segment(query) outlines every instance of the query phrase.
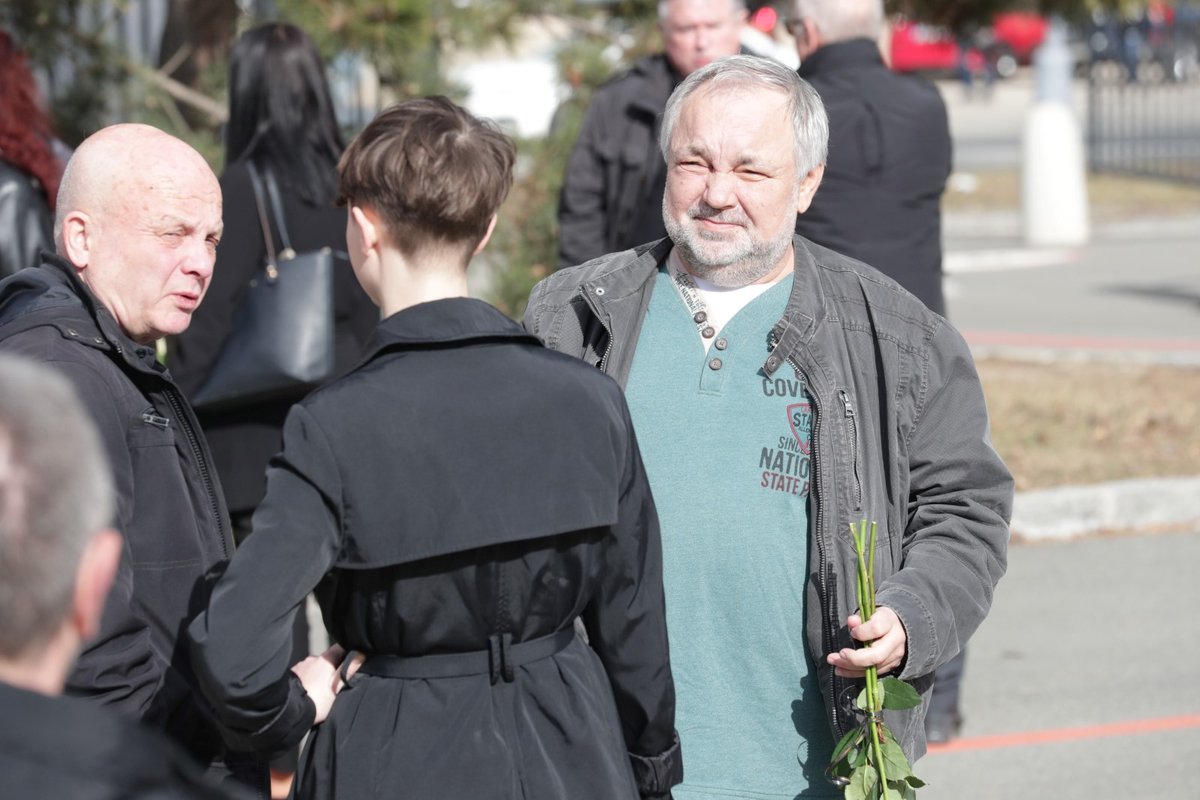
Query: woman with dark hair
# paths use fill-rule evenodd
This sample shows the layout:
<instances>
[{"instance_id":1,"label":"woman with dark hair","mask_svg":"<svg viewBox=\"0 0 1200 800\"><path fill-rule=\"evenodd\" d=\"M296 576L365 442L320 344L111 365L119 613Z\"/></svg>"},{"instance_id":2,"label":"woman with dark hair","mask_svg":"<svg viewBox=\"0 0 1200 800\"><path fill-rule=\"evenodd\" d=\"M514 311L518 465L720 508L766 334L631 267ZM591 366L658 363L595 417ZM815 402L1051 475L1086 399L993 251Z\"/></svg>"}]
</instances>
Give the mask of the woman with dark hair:
<instances>
[{"instance_id":1,"label":"woman with dark hair","mask_svg":"<svg viewBox=\"0 0 1200 800\"><path fill-rule=\"evenodd\" d=\"M265 259L266 249L251 181L250 165L263 177L270 173L277 183L290 245L299 253L329 246L340 259L334 278L336 373L353 365L378 319L378 312L356 281L345 257L346 211L334 207L337 162L344 149L320 55L310 38L293 24L270 23L248 30L235 42L230 59L229 118L226 130L226 167L220 179L224 202L224 231L210 288L187 330L170 343L168 365L182 389L192 396L202 387L227 343L250 282ZM249 532L251 515L265 492L266 463L280 448L282 427L288 408L307 392L299 387L293 397L198 413L212 451L238 540ZM278 249L281 236L272 219L272 236Z\"/></svg>"},{"instance_id":2,"label":"woman with dark hair","mask_svg":"<svg viewBox=\"0 0 1200 800\"><path fill-rule=\"evenodd\" d=\"M39 249L53 250L53 211L63 165L53 152L54 136L48 119L40 104L38 90L24 54L5 31L0 31L0 171L0 279L37 262Z\"/></svg>"}]
</instances>

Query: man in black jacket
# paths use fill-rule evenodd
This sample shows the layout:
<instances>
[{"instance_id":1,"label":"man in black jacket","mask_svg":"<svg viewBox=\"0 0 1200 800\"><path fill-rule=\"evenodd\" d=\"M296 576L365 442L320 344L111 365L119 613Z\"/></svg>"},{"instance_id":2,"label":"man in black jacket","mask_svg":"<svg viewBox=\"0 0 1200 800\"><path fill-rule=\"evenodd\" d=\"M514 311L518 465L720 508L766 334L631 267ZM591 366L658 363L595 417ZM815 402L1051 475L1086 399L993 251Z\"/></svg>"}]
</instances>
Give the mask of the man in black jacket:
<instances>
[{"instance_id":1,"label":"man in black jacket","mask_svg":"<svg viewBox=\"0 0 1200 800\"><path fill-rule=\"evenodd\" d=\"M93 135L80 146L69 163L60 188L55 229L58 256L46 255L39 269L25 270L0 283L0 350L19 353L56 366L74 383L98 426L115 474L116 523L125 540L119 568L98 633L67 680L66 691L167 731L197 759L223 775L233 774L255 784L266 775L257 763L229 757L193 685L186 655L178 649L180 632L205 600L205 575L230 557L233 547L227 515L206 445L188 402L156 358L155 340L186 328L209 283L221 230L221 197L217 180L200 155L188 145L146 125L115 125Z\"/></svg>"},{"instance_id":2,"label":"man in black jacket","mask_svg":"<svg viewBox=\"0 0 1200 800\"><path fill-rule=\"evenodd\" d=\"M7 354L0 358L0 605L4 610L0 617L0 768L6 797L107 800L202 798L213 800L227 796L201 778L198 768L159 737L79 699L60 697L68 672L83 642L99 629L104 601L122 553L120 534L108 527L113 510L112 480L98 434L68 381L50 368Z\"/></svg>"},{"instance_id":3,"label":"man in black jacket","mask_svg":"<svg viewBox=\"0 0 1200 800\"><path fill-rule=\"evenodd\" d=\"M661 208L667 170L658 147L659 121L669 95L683 78L714 60L740 52L740 36L747 15L743 0L662 0L657 6L665 52L646 57L596 90L567 166L559 202L559 267L572 266L605 254L665 237Z\"/></svg>"},{"instance_id":4,"label":"man in black jacket","mask_svg":"<svg viewBox=\"0 0 1200 800\"><path fill-rule=\"evenodd\" d=\"M940 202L951 168L951 142L945 105L937 89L922 79L895 74L884 63L877 44L881 32L883 12L881 0L795 0L788 21L802 63L798 73L820 93L829 117L830 145L824 180L807 213L797 217L796 232L815 242L865 262L893 278L938 314L945 314L942 288Z\"/></svg>"}]
</instances>

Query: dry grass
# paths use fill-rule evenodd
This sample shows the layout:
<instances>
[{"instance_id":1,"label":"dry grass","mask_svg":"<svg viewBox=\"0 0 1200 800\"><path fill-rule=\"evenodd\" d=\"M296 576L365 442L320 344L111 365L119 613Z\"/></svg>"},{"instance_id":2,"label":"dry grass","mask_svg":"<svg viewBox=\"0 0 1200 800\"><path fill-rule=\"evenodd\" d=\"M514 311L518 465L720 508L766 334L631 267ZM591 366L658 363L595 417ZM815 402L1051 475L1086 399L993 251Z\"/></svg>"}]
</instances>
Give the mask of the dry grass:
<instances>
[{"instance_id":1,"label":"dry grass","mask_svg":"<svg viewBox=\"0 0 1200 800\"><path fill-rule=\"evenodd\" d=\"M994 443L1016 477L1018 491L1134 478L1200 475L1200 368L1106 363L1031 363L991 360L978 363L991 414ZM1124 176L1088 175L1088 198L1093 221L1100 223L1143 217L1165 217L1200 212L1200 187ZM1020 202L1020 174L1015 170L974 172L958 189L951 187L943 198L945 213L1016 210ZM973 184L971 191L961 191L961 186Z\"/></svg>"},{"instance_id":2,"label":"dry grass","mask_svg":"<svg viewBox=\"0 0 1200 800\"><path fill-rule=\"evenodd\" d=\"M1144 477L1192 476L1200 473L1200 368L1102 363L1033 363L987 360L978 365L989 407L994 444L1014 474L1018 491Z\"/></svg>"},{"instance_id":3,"label":"dry grass","mask_svg":"<svg viewBox=\"0 0 1200 800\"><path fill-rule=\"evenodd\" d=\"M1200 186L1115 175L1088 175L1088 198L1093 221L1099 223L1127 220L1132 217L1163 216L1200 212ZM965 176L957 176L943 197L943 209L946 213L1014 210L1020 207L1020 176L1017 170L976 171Z\"/></svg>"}]
</instances>

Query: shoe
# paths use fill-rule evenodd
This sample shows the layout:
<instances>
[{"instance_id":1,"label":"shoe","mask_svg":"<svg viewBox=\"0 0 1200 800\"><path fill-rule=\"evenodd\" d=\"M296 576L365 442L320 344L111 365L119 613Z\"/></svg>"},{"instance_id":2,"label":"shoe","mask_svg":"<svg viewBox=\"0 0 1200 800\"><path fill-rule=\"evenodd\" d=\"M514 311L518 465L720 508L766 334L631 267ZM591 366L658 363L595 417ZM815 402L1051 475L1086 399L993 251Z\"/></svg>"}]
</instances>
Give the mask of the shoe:
<instances>
[{"instance_id":1,"label":"shoe","mask_svg":"<svg viewBox=\"0 0 1200 800\"><path fill-rule=\"evenodd\" d=\"M926 736L928 744L945 744L958 737L961 728L962 720L960 716L956 714L946 715L931 715L926 718L925 723Z\"/></svg>"}]
</instances>

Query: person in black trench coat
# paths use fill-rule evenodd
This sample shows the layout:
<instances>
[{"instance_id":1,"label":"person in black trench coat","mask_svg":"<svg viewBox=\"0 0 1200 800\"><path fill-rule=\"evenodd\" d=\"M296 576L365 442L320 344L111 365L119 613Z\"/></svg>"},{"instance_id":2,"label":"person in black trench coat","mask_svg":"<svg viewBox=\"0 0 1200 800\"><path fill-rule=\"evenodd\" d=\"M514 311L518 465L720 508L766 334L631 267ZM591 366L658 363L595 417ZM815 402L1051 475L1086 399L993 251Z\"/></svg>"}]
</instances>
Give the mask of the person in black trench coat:
<instances>
[{"instance_id":1,"label":"person in black trench coat","mask_svg":"<svg viewBox=\"0 0 1200 800\"><path fill-rule=\"evenodd\" d=\"M351 207L346 237L355 274L385 315L357 369L294 406L285 424L283 448L269 466L267 495L253 517L253 531L215 588L208 607L189 628L195 666L205 692L239 744L267 753L292 746L309 732L292 791L297 798L613 798L665 797L682 776L665 623L658 521L623 396L615 383L580 361L552 352L493 307L467 296L466 264L485 244L512 179L513 144L502 134L442 97L406 101L383 112L349 146L339 166L341 198ZM336 646L289 669L290 614L313 588ZM581 618L588 641L575 632Z\"/></svg>"}]
</instances>

